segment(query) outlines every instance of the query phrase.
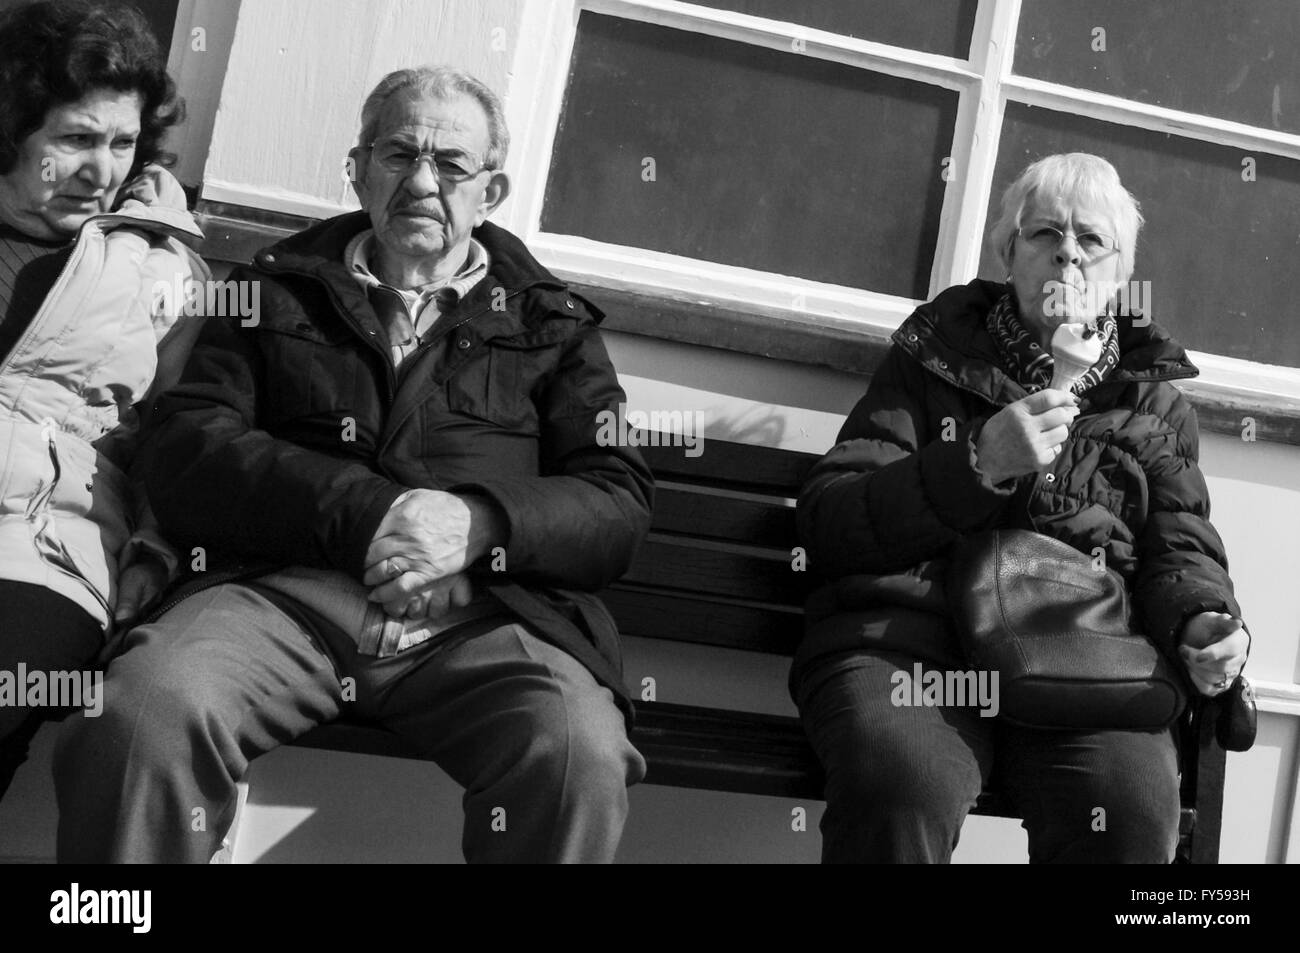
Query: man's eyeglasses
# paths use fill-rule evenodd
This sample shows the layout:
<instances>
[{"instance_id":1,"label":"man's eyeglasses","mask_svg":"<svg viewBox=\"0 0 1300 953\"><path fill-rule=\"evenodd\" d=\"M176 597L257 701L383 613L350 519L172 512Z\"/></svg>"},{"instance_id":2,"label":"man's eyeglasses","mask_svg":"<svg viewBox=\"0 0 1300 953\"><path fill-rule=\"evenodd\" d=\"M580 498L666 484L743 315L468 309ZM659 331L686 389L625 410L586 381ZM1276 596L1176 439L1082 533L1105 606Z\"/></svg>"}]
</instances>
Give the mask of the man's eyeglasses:
<instances>
[{"instance_id":1,"label":"man's eyeglasses","mask_svg":"<svg viewBox=\"0 0 1300 953\"><path fill-rule=\"evenodd\" d=\"M1117 250L1117 241L1114 236L1099 231L1086 231L1078 233L1067 233L1052 225L1036 224L1019 228L1016 234L1035 248L1045 252L1055 252L1067 234L1073 234L1083 258L1092 261Z\"/></svg>"},{"instance_id":2,"label":"man's eyeglasses","mask_svg":"<svg viewBox=\"0 0 1300 953\"><path fill-rule=\"evenodd\" d=\"M387 171L403 175L411 173L426 158L431 160L433 168L440 181L445 184L457 184L468 180L490 167L477 163L477 156L465 153L443 153L422 151L408 143L396 140L378 140L367 145L376 162Z\"/></svg>"}]
</instances>

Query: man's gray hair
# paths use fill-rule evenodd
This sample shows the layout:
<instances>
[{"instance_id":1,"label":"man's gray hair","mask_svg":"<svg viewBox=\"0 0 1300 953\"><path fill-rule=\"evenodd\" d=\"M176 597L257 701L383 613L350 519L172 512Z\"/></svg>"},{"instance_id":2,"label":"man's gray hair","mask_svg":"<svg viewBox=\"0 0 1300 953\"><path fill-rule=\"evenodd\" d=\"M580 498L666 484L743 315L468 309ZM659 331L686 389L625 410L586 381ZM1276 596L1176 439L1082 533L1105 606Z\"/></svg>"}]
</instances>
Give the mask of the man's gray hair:
<instances>
[{"instance_id":1,"label":"man's gray hair","mask_svg":"<svg viewBox=\"0 0 1300 953\"><path fill-rule=\"evenodd\" d=\"M498 170L503 168L508 153L509 137L503 106L498 96L486 85L466 71L451 66L427 65L392 72L385 76L368 96L362 108L358 146L364 148L374 140L378 130L379 118L388 99L394 95L409 90L415 90L431 98L448 99L461 94L471 96L480 104L487 118L490 145L482 161L489 169Z\"/></svg>"},{"instance_id":2,"label":"man's gray hair","mask_svg":"<svg viewBox=\"0 0 1300 953\"><path fill-rule=\"evenodd\" d=\"M1058 197L1075 200L1093 212L1106 214L1113 222L1122 263L1121 282L1127 281L1133 272L1138 234L1143 222L1138 202L1122 184L1114 165L1101 157L1085 153L1068 153L1048 156L1029 165L1006 191L1002 199L1001 216L988 234L991 248L1004 268L1010 269L1010 253L1025 210L1031 199L1038 195L1050 200Z\"/></svg>"}]
</instances>

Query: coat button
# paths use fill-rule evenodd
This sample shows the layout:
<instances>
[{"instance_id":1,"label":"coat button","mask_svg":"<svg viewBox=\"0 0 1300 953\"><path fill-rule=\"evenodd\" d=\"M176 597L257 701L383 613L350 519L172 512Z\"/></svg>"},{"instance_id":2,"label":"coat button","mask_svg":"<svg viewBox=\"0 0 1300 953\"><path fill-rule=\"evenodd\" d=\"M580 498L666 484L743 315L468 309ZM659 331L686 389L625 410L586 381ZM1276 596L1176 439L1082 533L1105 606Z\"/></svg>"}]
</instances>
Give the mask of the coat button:
<instances>
[{"instance_id":1,"label":"coat button","mask_svg":"<svg viewBox=\"0 0 1300 953\"><path fill-rule=\"evenodd\" d=\"M457 342L457 347L463 350L469 348L471 343L469 339L462 337Z\"/></svg>"},{"instance_id":2,"label":"coat button","mask_svg":"<svg viewBox=\"0 0 1300 953\"><path fill-rule=\"evenodd\" d=\"M948 363L945 361L940 361L939 364L940 369L947 370L948 368Z\"/></svg>"}]
</instances>

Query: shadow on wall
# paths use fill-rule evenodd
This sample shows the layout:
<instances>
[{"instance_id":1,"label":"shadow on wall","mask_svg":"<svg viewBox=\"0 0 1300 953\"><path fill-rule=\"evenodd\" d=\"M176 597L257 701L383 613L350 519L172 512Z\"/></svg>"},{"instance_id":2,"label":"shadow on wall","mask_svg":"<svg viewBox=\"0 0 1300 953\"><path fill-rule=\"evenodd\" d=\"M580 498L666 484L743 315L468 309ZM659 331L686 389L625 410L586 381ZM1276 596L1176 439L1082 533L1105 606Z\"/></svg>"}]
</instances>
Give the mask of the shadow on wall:
<instances>
[{"instance_id":1,"label":"shadow on wall","mask_svg":"<svg viewBox=\"0 0 1300 953\"><path fill-rule=\"evenodd\" d=\"M726 411L722 410L723 405L718 405L713 408L704 408L704 430L706 439L724 440L739 443L767 446L779 446L786 436L788 421L786 412L770 406L755 405L737 413L734 407Z\"/></svg>"}]
</instances>

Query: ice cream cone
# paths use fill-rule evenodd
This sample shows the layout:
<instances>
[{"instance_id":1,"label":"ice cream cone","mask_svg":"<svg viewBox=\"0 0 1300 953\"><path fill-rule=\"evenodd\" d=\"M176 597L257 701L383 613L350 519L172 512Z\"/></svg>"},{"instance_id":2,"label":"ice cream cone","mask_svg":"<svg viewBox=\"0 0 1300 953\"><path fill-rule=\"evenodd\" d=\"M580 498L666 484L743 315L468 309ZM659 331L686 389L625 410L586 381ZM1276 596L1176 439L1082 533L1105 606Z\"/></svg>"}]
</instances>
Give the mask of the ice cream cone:
<instances>
[{"instance_id":1,"label":"ice cream cone","mask_svg":"<svg viewBox=\"0 0 1300 953\"><path fill-rule=\"evenodd\" d=\"M1095 328L1085 323L1061 324L1052 335L1051 348L1054 362L1053 375L1050 388L1068 392L1076 380L1083 376L1100 358L1102 350L1101 339Z\"/></svg>"}]
</instances>

